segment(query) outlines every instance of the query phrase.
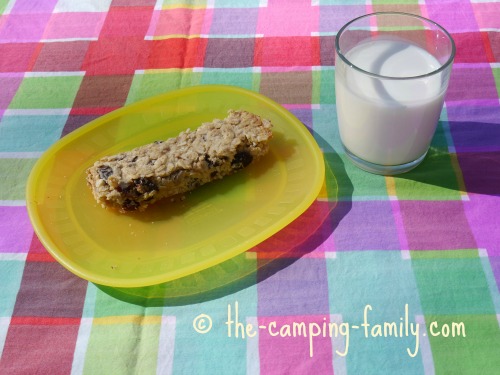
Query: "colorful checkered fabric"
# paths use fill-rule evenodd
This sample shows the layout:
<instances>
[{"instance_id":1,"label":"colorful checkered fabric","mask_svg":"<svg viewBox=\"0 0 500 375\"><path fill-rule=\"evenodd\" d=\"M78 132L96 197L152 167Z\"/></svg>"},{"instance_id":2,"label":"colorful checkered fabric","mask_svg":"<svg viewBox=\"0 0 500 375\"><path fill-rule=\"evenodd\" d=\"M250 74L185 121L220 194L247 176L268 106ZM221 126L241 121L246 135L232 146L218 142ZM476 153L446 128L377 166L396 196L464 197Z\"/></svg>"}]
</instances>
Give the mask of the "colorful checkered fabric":
<instances>
[{"instance_id":1,"label":"colorful checkered fabric","mask_svg":"<svg viewBox=\"0 0 500 375\"><path fill-rule=\"evenodd\" d=\"M361 1L323 0L0 0L0 374L482 374L500 374L500 2L487 0L383 0ZM97 286L73 275L52 259L38 240L28 218L25 201L26 178L38 157L61 137L101 115L144 98L183 87L212 83L235 85L261 93L282 104L310 128L323 151L327 170L325 184L318 199L299 219L261 245L214 268L160 286L130 290ZM399 177L383 177L362 172L347 160L339 143L334 86L334 37L342 25L352 18L371 12L393 10L414 13L437 21L451 33L457 45L457 54L443 113L430 152L420 167ZM245 279L226 280L243 263L251 271ZM160 299L144 298L152 289L165 297Z\"/></svg>"}]
</instances>

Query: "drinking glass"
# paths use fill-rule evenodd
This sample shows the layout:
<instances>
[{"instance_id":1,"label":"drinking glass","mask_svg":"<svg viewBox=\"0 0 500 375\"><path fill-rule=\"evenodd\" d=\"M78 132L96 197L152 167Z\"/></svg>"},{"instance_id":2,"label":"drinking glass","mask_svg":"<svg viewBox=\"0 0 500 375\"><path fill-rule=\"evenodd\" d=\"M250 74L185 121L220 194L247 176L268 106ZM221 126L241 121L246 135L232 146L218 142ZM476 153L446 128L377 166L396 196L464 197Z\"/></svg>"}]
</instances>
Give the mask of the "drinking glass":
<instances>
[{"instance_id":1,"label":"drinking glass","mask_svg":"<svg viewBox=\"0 0 500 375\"><path fill-rule=\"evenodd\" d=\"M355 165L369 172L385 175L394 175L408 171L420 164L428 152L442 109L455 54L455 44L449 33L437 23L417 15L397 12L381 12L364 15L349 22L337 33L335 44L336 52L335 85L339 132L346 155Z\"/></svg>"}]
</instances>

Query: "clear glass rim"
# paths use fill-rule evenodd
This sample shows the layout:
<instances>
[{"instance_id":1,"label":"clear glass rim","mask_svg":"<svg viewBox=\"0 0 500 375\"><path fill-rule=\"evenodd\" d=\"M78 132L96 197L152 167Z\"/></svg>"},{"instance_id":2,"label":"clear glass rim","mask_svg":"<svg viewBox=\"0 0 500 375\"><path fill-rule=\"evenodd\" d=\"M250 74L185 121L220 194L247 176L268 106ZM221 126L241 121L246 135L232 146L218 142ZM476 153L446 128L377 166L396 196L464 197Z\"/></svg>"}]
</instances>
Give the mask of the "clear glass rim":
<instances>
[{"instance_id":1,"label":"clear glass rim","mask_svg":"<svg viewBox=\"0 0 500 375\"><path fill-rule=\"evenodd\" d=\"M453 62L456 51L455 43L449 32L439 24L427 18L414 14L403 12L375 12L373 13L369 13L353 19L347 23L340 29L335 38L335 47L337 54L342 60L346 64L350 67L364 74L377 78L391 80L406 80L426 78L427 77L432 76L448 68ZM370 72L360 68L351 62L342 52L340 48L340 37L349 26L361 19L379 15L399 15L419 19L433 25L445 34L451 45L451 52L447 61L437 69L425 74L416 76L400 77L386 76Z\"/></svg>"}]
</instances>

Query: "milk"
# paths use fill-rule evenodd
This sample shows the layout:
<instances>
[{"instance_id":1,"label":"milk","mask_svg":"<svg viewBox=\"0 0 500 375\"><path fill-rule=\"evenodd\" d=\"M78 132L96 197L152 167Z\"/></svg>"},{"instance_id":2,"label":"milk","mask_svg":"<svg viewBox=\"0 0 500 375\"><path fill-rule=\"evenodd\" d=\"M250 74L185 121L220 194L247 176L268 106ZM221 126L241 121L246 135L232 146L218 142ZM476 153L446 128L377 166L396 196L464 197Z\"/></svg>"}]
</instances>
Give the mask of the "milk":
<instances>
[{"instance_id":1,"label":"milk","mask_svg":"<svg viewBox=\"0 0 500 375\"><path fill-rule=\"evenodd\" d=\"M424 155L427 151L436 128L443 104L446 87L442 86L441 72L425 78L402 80L375 78L348 66L337 55L336 66L336 95L340 134L343 145L353 154L366 161L382 165L397 165L409 163ZM356 66L368 72L389 77L415 77L435 71L442 65L430 54L418 46L396 39L373 39L355 47L346 54L346 58Z\"/></svg>"}]
</instances>

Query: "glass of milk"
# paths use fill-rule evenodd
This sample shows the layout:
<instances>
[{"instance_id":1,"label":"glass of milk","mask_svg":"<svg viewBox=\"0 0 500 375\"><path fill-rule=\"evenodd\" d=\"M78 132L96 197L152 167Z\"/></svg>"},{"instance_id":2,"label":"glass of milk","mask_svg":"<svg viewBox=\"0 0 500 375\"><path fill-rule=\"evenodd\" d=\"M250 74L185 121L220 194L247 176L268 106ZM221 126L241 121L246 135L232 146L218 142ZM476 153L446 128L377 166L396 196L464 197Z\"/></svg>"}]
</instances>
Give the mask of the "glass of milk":
<instances>
[{"instance_id":1,"label":"glass of milk","mask_svg":"<svg viewBox=\"0 0 500 375\"><path fill-rule=\"evenodd\" d=\"M455 45L449 33L435 22L416 15L394 12L384 12L365 15L351 21L341 28L337 35L335 44L336 52L335 83L338 120L341 141L346 154L355 165L369 172L385 175L394 175L408 171L421 163L427 153L440 116L455 54Z\"/></svg>"}]
</instances>

